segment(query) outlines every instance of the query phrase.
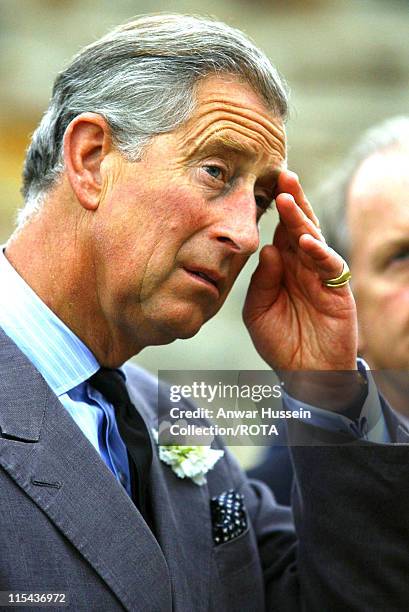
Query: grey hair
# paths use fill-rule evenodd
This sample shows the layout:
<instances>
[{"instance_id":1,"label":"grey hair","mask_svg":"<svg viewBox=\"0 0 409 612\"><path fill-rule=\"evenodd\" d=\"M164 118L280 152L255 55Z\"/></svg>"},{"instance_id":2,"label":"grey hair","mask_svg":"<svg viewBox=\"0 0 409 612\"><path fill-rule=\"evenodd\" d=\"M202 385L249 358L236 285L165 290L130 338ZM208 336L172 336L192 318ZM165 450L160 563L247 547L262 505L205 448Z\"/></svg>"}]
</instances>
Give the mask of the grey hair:
<instances>
[{"instance_id":1,"label":"grey hair","mask_svg":"<svg viewBox=\"0 0 409 612\"><path fill-rule=\"evenodd\" d=\"M19 227L40 207L45 195L56 183L64 168L62 144L66 128L75 117L84 112L94 112L104 117L110 127L114 145L130 162L139 159L144 147L153 136L175 130L191 116L195 107L195 87L200 80L212 74L232 74L249 84L265 102L268 109L284 120L288 110L287 90L286 85L268 59L241 31L209 18L175 14L145 16L119 26L100 39L82 49L56 78L49 106L32 138L24 164L22 193L26 202L18 217Z\"/></svg>"},{"instance_id":2,"label":"grey hair","mask_svg":"<svg viewBox=\"0 0 409 612\"><path fill-rule=\"evenodd\" d=\"M399 148L409 151L409 116L398 116L389 119L367 130L352 149L339 169L333 174L316 195L316 200L320 214L321 225L323 233L329 245L348 261L350 260L350 236L346 217L347 209L347 201L349 188L358 170L364 161L374 154L391 149Z\"/></svg>"}]
</instances>

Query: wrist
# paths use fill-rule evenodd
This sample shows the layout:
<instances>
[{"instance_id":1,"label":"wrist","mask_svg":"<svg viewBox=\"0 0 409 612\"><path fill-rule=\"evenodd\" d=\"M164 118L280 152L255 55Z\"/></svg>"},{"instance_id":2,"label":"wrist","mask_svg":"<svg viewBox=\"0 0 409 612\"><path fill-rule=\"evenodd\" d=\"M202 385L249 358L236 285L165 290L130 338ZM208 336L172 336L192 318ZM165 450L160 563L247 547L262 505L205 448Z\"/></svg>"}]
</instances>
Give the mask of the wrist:
<instances>
[{"instance_id":1,"label":"wrist","mask_svg":"<svg viewBox=\"0 0 409 612\"><path fill-rule=\"evenodd\" d=\"M286 393L295 399L304 403L334 412L341 413L353 419L358 418L363 404L366 398L368 389L367 377L357 369L353 370L331 371L283 371L278 372Z\"/></svg>"}]
</instances>

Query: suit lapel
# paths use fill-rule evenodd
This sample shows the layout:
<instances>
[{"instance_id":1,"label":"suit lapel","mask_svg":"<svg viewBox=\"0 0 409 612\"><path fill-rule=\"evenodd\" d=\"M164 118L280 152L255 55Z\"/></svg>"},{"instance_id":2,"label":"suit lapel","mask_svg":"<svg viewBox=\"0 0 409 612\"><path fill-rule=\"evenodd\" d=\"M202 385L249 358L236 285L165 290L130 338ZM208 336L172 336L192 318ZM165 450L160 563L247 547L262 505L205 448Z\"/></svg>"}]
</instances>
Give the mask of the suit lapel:
<instances>
[{"instance_id":1,"label":"suit lapel","mask_svg":"<svg viewBox=\"0 0 409 612\"><path fill-rule=\"evenodd\" d=\"M157 542L131 500L40 375L26 358L4 334L0 331L0 389L1 397L0 424L2 436L0 440L0 463L15 481L47 515L51 521L80 552L116 595L126 609L153 609L163 611L172 610L169 570L164 556Z\"/></svg>"}]
</instances>

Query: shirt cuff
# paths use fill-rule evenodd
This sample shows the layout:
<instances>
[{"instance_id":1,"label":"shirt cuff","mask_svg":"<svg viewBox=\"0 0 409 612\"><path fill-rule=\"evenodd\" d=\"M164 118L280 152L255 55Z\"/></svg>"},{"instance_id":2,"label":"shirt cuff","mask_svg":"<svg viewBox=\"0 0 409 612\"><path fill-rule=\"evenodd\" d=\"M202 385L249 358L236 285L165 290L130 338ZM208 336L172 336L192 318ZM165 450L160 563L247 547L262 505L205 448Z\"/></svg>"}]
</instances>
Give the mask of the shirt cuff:
<instances>
[{"instance_id":1,"label":"shirt cuff","mask_svg":"<svg viewBox=\"0 0 409 612\"><path fill-rule=\"evenodd\" d=\"M368 389L367 395L362 407L359 419L353 420L337 412L330 411L307 404L294 398L284 391L283 395L286 405L291 411L298 411L302 414L301 409L307 411L311 414L311 418L300 418L298 419L312 425L330 431L352 435L356 438L376 443L391 443L391 438L386 425L382 410L380 398L374 381L372 375L368 366L364 360L358 358L357 363L358 369L367 381Z\"/></svg>"}]
</instances>

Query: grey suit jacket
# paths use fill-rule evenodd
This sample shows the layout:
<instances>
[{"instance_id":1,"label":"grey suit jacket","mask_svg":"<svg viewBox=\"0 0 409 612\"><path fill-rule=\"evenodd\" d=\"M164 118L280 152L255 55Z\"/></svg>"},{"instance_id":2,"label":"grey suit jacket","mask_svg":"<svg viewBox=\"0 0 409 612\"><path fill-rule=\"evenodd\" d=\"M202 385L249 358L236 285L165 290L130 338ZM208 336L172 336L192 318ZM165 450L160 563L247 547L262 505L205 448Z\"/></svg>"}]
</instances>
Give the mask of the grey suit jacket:
<instances>
[{"instance_id":1,"label":"grey suit jacket","mask_svg":"<svg viewBox=\"0 0 409 612\"><path fill-rule=\"evenodd\" d=\"M402 490L402 465L407 483L407 447L385 447L380 454L368 443L366 453L352 445L297 448L294 453L298 481L295 513L301 542L297 543L290 511L275 504L269 490L260 483L248 481L229 452L209 474L208 485L199 487L188 480L180 480L154 453L150 485L156 537L152 534L132 501L34 367L0 329L0 590L67 592L68 610L176 612L295 610L385 610L397 610L407 596L407 555L399 541L409 535L409 489ZM231 488L243 492L249 521L248 530L236 539L216 547L212 542L209 498ZM154 425L158 388L155 379L130 365L126 373L130 395L150 429ZM306 426L302 430L305 437L318 436ZM311 450L316 452L311 464Z\"/></svg>"}]
</instances>

